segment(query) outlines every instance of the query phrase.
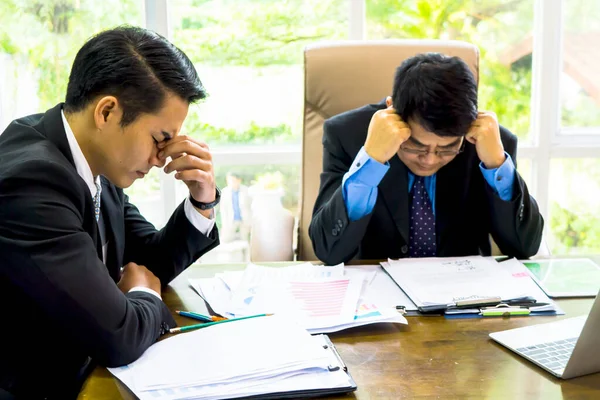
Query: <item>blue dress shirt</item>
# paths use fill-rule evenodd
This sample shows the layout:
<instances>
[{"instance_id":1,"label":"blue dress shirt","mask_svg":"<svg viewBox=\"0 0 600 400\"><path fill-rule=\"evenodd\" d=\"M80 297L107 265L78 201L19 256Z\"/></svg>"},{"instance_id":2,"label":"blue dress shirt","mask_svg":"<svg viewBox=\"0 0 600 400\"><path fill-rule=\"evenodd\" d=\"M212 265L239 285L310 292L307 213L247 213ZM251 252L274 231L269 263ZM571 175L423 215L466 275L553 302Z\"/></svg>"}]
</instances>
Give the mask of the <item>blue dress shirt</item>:
<instances>
[{"instance_id":1,"label":"blue dress shirt","mask_svg":"<svg viewBox=\"0 0 600 400\"><path fill-rule=\"evenodd\" d=\"M344 175L342 183L343 188L342 193L350 221L356 221L369 214L373 209L376 202L378 191L377 187L389 169L389 163L382 164L370 157L362 146L349 171ZM486 169L481 162L479 166L485 180L502 200L507 201L512 200L515 166L509 154L505 152L506 157L505 162L497 169ZM424 178L424 182L432 207L434 215L436 211L435 199L436 183L436 174ZM408 187L409 193L414 183L415 177L409 170L408 177Z\"/></svg>"},{"instance_id":2,"label":"blue dress shirt","mask_svg":"<svg viewBox=\"0 0 600 400\"><path fill-rule=\"evenodd\" d=\"M239 190L232 190L232 198L233 216L234 221L241 221L241 211L239 201Z\"/></svg>"}]
</instances>

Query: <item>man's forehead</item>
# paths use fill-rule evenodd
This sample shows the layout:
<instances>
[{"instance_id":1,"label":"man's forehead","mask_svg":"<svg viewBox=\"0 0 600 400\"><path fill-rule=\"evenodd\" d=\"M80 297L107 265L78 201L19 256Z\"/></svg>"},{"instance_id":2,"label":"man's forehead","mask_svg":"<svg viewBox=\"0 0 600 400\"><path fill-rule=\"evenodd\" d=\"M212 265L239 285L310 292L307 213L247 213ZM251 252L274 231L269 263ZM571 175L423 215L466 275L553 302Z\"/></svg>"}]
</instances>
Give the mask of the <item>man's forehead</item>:
<instances>
[{"instance_id":1,"label":"man's forehead","mask_svg":"<svg viewBox=\"0 0 600 400\"><path fill-rule=\"evenodd\" d=\"M453 144L460 142L461 137L445 137L439 136L420 127L422 129L411 129L411 138L418 143L429 146L445 146Z\"/></svg>"}]
</instances>

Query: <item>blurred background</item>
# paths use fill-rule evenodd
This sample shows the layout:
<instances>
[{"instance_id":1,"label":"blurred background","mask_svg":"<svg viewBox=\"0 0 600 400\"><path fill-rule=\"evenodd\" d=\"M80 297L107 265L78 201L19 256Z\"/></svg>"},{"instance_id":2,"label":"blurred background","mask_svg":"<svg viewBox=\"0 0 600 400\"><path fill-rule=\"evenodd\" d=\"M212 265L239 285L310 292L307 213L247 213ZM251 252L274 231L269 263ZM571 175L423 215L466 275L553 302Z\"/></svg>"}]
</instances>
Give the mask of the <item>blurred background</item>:
<instances>
[{"instance_id":1,"label":"blurred background","mask_svg":"<svg viewBox=\"0 0 600 400\"><path fill-rule=\"evenodd\" d=\"M600 254L600 37L600 0L185 0L1 0L0 5L0 132L12 119L48 109L64 99L71 63L85 40L101 30L123 24L145 26L166 36L192 59L209 94L208 100L192 106L183 131L208 143L214 153L217 184L226 190L228 199L217 213L217 224L227 232L223 245L203 257L204 262L246 261L249 255L249 238L245 226L256 203L284 209L293 217L297 217L300 184L303 99L303 49L306 44L326 40L364 40L398 38L457 39L477 44L480 50L479 108L497 113L500 122L519 137L518 168L537 200L546 220L546 236L552 254ZM185 187L155 168L143 181L139 181L125 191L150 221L160 228L178 203L188 194Z\"/></svg>"}]
</instances>

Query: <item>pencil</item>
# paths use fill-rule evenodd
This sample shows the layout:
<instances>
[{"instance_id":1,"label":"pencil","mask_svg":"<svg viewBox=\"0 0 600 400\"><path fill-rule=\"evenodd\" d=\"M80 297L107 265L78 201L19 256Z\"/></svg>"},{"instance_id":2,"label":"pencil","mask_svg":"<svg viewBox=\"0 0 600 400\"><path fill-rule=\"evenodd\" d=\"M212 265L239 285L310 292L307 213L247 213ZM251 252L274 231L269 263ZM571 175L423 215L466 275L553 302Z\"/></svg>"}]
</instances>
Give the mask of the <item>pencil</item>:
<instances>
[{"instance_id":1,"label":"pencil","mask_svg":"<svg viewBox=\"0 0 600 400\"><path fill-rule=\"evenodd\" d=\"M176 313L183 316L199 320L204 322L208 322L224 320L228 318L226 318L217 316L209 316L192 312L186 311L181 311L177 310Z\"/></svg>"},{"instance_id":2,"label":"pencil","mask_svg":"<svg viewBox=\"0 0 600 400\"><path fill-rule=\"evenodd\" d=\"M186 331L208 327L213 325L242 320L247 319L260 317L270 316L274 314L258 314L260 315L255 315L236 318L227 319L219 321L209 322L201 324L198 324L181 327L175 328L170 329L169 332L172 333L186 332Z\"/></svg>"}]
</instances>

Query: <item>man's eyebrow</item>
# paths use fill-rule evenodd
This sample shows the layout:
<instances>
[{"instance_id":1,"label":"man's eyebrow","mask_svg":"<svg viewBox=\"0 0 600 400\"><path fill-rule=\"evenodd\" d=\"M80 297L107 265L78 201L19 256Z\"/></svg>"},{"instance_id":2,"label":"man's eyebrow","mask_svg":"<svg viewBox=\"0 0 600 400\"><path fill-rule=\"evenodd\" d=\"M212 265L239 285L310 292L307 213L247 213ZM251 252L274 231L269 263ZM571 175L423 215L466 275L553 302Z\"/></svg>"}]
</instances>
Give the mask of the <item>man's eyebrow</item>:
<instances>
[{"instance_id":1,"label":"man's eyebrow","mask_svg":"<svg viewBox=\"0 0 600 400\"><path fill-rule=\"evenodd\" d=\"M161 131L162 134L165 140L170 140L172 137L169 133L165 131Z\"/></svg>"},{"instance_id":2,"label":"man's eyebrow","mask_svg":"<svg viewBox=\"0 0 600 400\"><path fill-rule=\"evenodd\" d=\"M428 146L422 143L413 137L411 136L410 135L409 140L418 146L422 147L426 147Z\"/></svg>"},{"instance_id":3,"label":"man's eyebrow","mask_svg":"<svg viewBox=\"0 0 600 400\"><path fill-rule=\"evenodd\" d=\"M459 144L461 140L459 137L457 140L449 144L441 146L439 146L437 147L444 148L450 148L454 147L458 144Z\"/></svg>"}]
</instances>

